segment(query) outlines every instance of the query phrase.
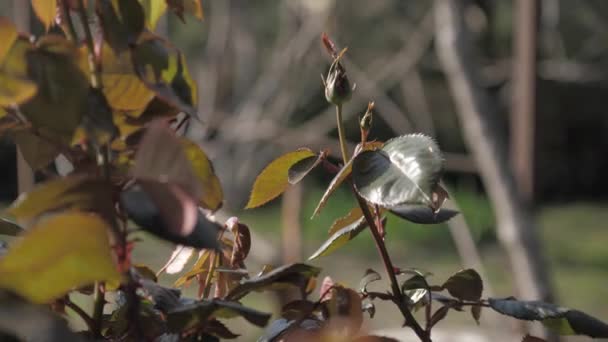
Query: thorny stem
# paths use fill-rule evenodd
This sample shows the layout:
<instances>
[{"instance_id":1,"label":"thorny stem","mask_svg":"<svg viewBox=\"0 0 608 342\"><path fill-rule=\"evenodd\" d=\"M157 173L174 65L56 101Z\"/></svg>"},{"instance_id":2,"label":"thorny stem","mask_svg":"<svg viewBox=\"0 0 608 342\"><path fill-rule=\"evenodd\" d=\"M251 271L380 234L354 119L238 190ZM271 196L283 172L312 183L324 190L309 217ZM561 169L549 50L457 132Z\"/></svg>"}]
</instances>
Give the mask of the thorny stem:
<instances>
[{"instance_id":1,"label":"thorny stem","mask_svg":"<svg viewBox=\"0 0 608 342\"><path fill-rule=\"evenodd\" d=\"M395 270L383 240L377 227L373 216L369 209L367 202L357 193L354 186L351 181L351 188L366 220L375 242L377 248L383 262L390 281L395 302L405 319L407 325L409 325L420 339L422 342L431 342L429 335L419 324L409 309L406 307L405 302L396 277ZM337 104L336 108L337 124L340 144L344 164L348 163L349 159L346 149L346 145L342 117L342 106Z\"/></svg>"}]
</instances>

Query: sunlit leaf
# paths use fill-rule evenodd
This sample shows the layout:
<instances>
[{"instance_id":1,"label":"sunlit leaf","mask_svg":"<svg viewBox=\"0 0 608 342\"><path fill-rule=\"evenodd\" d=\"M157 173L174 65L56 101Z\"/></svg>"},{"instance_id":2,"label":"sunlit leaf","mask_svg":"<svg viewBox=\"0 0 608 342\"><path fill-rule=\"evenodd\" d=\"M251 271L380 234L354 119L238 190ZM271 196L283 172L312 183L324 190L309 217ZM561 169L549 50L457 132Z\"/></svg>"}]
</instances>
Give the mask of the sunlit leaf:
<instances>
[{"instance_id":1,"label":"sunlit leaf","mask_svg":"<svg viewBox=\"0 0 608 342\"><path fill-rule=\"evenodd\" d=\"M13 216L19 221L29 221L38 217L45 213L51 212L60 209L98 210L102 212L112 205L112 199L111 186L103 180L81 176L71 176L45 182L38 185L31 191L20 196L8 209L8 213Z\"/></svg>"},{"instance_id":2,"label":"sunlit leaf","mask_svg":"<svg viewBox=\"0 0 608 342\"><path fill-rule=\"evenodd\" d=\"M363 151L354 158L353 167L353 182L359 194L369 202L387 207L405 204L416 204L433 205L432 193L439 180L443 165L443 158L439 149L432 139L423 135L415 134L397 137L387 142L382 149L374 151Z\"/></svg>"},{"instance_id":3,"label":"sunlit leaf","mask_svg":"<svg viewBox=\"0 0 608 342\"><path fill-rule=\"evenodd\" d=\"M483 282L479 274L474 269L466 269L458 272L450 277L442 286L444 288L453 296L459 299L464 300L477 301L481 298L483 290Z\"/></svg>"},{"instance_id":4,"label":"sunlit leaf","mask_svg":"<svg viewBox=\"0 0 608 342\"><path fill-rule=\"evenodd\" d=\"M137 74L147 87L153 91L166 102L191 116L196 119L197 90L188 70L183 54L173 46L162 38L151 33L146 32L138 41L132 50L134 67Z\"/></svg>"},{"instance_id":5,"label":"sunlit leaf","mask_svg":"<svg viewBox=\"0 0 608 342\"><path fill-rule=\"evenodd\" d=\"M256 179L248 202L245 209L258 207L277 197L284 192L289 184L288 178L289 170L291 167L300 161L316 155L309 149L304 148L284 154L273 161L263 169Z\"/></svg>"},{"instance_id":6,"label":"sunlit leaf","mask_svg":"<svg viewBox=\"0 0 608 342\"><path fill-rule=\"evenodd\" d=\"M0 17L0 36L2 37L2 41L0 41L0 66L5 58L9 51L12 47L18 36L18 32L16 27L9 19L4 17Z\"/></svg>"},{"instance_id":7,"label":"sunlit leaf","mask_svg":"<svg viewBox=\"0 0 608 342\"><path fill-rule=\"evenodd\" d=\"M154 30L159 20L166 11L167 7L167 3L166 0L138 0L142 6L144 10L146 21L146 25L150 30Z\"/></svg>"},{"instance_id":8,"label":"sunlit leaf","mask_svg":"<svg viewBox=\"0 0 608 342\"><path fill-rule=\"evenodd\" d=\"M160 183L148 181L144 189L134 188L121 193L121 202L129 217L139 226L149 232L174 243L197 248L217 248L217 234L221 228L218 224L207 219L203 213L197 209L196 204L178 187Z\"/></svg>"},{"instance_id":9,"label":"sunlit leaf","mask_svg":"<svg viewBox=\"0 0 608 342\"><path fill-rule=\"evenodd\" d=\"M579 335L585 335L595 338L608 338L608 324L605 323L583 312L562 307L549 303L538 301L520 301L512 298L500 299L489 298L488 302L491 308L502 314L523 320L530 320L541 321L550 328L556 330L558 333L568 335L574 334Z\"/></svg>"},{"instance_id":10,"label":"sunlit leaf","mask_svg":"<svg viewBox=\"0 0 608 342\"><path fill-rule=\"evenodd\" d=\"M259 326L265 326L270 318L272 314L265 313L243 306L236 302L214 299L213 301L205 300L192 304L179 307L169 312L167 316L167 324L170 331L175 332L179 332L190 329L205 323L208 320L212 318L226 318L241 317L253 324Z\"/></svg>"},{"instance_id":11,"label":"sunlit leaf","mask_svg":"<svg viewBox=\"0 0 608 342\"><path fill-rule=\"evenodd\" d=\"M343 228L352 224L360 220L363 216L361 208L357 206L350 211L346 216L336 219L333 223L329 230L328 235L332 235Z\"/></svg>"},{"instance_id":12,"label":"sunlit leaf","mask_svg":"<svg viewBox=\"0 0 608 342\"><path fill-rule=\"evenodd\" d=\"M253 291L261 291L282 288L286 286L295 286L301 288L307 284L309 279L318 275L321 270L316 267L304 264L297 263L281 266L261 276L245 280L237 287L232 290L226 297L227 300L238 300Z\"/></svg>"},{"instance_id":13,"label":"sunlit leaf","mask_svg":"<svg viewBox=\"0 0 608 342\"><path fill-rule=\"evenodd\" d=\"M202 185L202 192L199 204L204 208L214 211L220 208L223 202L223 191L219 179L216 175L213 166L211 162L203 150L195 143L185 138L180 140L184 148L185 153L192 166L197 177Z\"/></svg>"},{"instance_id":14,"label":"sunlit leaf","mask_svg":"<svg viewBox=\"0 0 608 342\"><path fill-rule=\"evenodd\" d=\"M459 213L457 211L443 208L435 213L430 207L421 205L399 205L389 209L390 212L408 221L419 224L439 224L447 221Z\"/></svg>"},{"instance_id":15,"label":"sunlit leaf","mask_svg":"<svg viewBox=\"0 0 608 342\"><path fill-rule=\"evenodd\" d=\"M57 11L57 0L31 0L32 6L36 15L40 20L47 31L51 25L54 21Z\"/></svg>"},{"instance_id":16,"label":"sunlit leaf","mask_svg":"<svg viewBox=\"0 0 608 342\"><path fill-rule=\"evenodd\" d=\"M314 211L312 217L316 216L325 205L329 198L346 179L351 175L352 171L353 162L354 158L353 158L343 166L341 170L336 174L326 190Z\"/></svg>"},{"instance_id":17,"label":"sunlit leaf","mask_svg":"<svg viewBox=\"0 0 608 342\"><path fill-rule=\"evenodd\" d=\"M192 248L180 245L177 245L169 259L162 269L166 271L166 273L171 274L175 274L181 272L185 266L191 258L194 253L194 249Z\"/></svg>"},{"instance_id":18,"label":"sunlit leaf","mask_svg":"<svg viewBox=\"0 0 608 342\"><path fill-rule=\"evenodd\" d=\"M345 245L354 238L367 227L367 222L363 217L358 220L343 228L337 231L318 248L309 258L310 261L319 257L328 255Z\"/></svg>"},{"instance_id":19,"label":"sunlit leaf","mask_svg":"<svg viewBox=\"0 0 608 342\"><path fill-rule=\"evenodd\" d=\"M105 44L102 47L102 54L101 56L103 65L102 74L103 91L112 109L123 111L136 111L143 112L144 109L154 96L154 92L149 89L139 78L134 69L130 51L123 51L117 52Z\"/></svg>"},{"instance_id":20,"label":"sunlit leaf","mask_svg":"<svg viewBox=\"0 0 608 342\"><path fill-rule=\"evenodd\" d=\"M176 287L180 287L186 284L193 278L197 275L205 276L209 270L210 264L210 257L213 251L209 250L203 250L199 252L199 257L198 259L190 271L184 274L175 281L174 286Z\"/></svg>"},{"instance_id":21,"label":"sunlit leaf","mask_svg":"<svg viewBox=\"0 0 608 342\"><path fill-rule=\"evenodd\" d=\"M14 243L7 254L0 261L0 287L8 288L36 303L46 303L66 293L73 288L90 284L96 281L116 281L120 276L112 259L108 238L108 226L104 220L95 215L77 212L69 212L48 217L41 220L24 235L23 239Z\"/></svg>"},{"instance_id":22,"label":"sunlit leaf","mask_svg":"<svg viewBox=\"0 0 608 342\"><path fill-rule=\"evenodd\" d=\"M192 14L196 19L202 20L204 15L202 7L200 1L202 0L166 0L169 7L183 22L184 20L184 13Z\"/></svg>"},{"instance_id":23,"label":"sunlit leaf","mask_svg":"<svg viewBox=\"0 0 608 342\"><path fill-rule=\"evenodd\" d=\"M145 16L143 6L136 0L100 0L96 2L97 6L96 10L101 20L101 24L106 42L117 52L125 51L130 45L134 44L144 28L145 24Z\"/></svg>"}]
</instances>

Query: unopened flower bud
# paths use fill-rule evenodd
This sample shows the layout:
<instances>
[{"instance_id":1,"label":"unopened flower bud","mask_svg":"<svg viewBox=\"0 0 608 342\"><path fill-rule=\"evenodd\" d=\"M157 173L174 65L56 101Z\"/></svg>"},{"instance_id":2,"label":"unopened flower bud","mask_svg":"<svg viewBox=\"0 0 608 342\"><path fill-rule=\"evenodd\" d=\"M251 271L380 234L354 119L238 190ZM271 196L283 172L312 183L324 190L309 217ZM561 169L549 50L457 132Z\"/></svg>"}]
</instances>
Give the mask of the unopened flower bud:
<instances>
[{"instance_id":1,"label":"unopened flower bud","mask_svg":"<svg viewBox=\"0 0 608 342\"><path fill-rule=\"evenodd\" d=\"M325 84L325 94L327 101L335 105L341 105L351 99L352 95L352 89L344 68L336 58L328 73Z\"/></svg>"}]
</instances>

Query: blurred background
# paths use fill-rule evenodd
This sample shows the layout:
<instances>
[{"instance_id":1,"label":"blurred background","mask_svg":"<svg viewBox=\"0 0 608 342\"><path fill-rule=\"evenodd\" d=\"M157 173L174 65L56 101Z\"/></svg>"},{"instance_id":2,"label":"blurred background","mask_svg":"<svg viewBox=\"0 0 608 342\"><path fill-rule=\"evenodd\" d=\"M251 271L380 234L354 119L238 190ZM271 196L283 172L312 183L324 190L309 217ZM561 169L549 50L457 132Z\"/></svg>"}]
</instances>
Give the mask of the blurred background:
<instances>
[{"instance_id":1,"label":"blurred background","mask_svg":"<svg viewBox=\"0 0 608 342\"><path fill-rule=\"evenodd\" d=\"M285 152L306 146L318 151L328 147L334 157L339 155L334 109L325 100L320 75L326 72L331 61L321 45L320 34L327 31L340 48L348 47L345 63L349 79L357 85L352 100L345 105L344 113L351 152L359 137L358 121L369 101L376 101L371 138L384 141L396 135L419 132L435 137L446 156L445 186L462 215L446 224L422 227L389 216L386 240L395 265L432 271L431 281L440 283L457 270L474 266L486 279L486 296L548 299L608 320L608 273L608 117L605 111L608 92L608 1L522 0L509 1L487 0L372 0L255 0L203 0L206 20L200 22L188 17L184 25L174 15L162 19L158 33L169 37L184 53L199 90L199 115L204 125L192 121L185 131L210 155L227 197L219 217L237 216L255 232L249 268L254 273L263 265L305 260L328 238L327 231L334 219L345 215L356 204L346 189L336 192L319 218L309 219L332 176L320 169L278 199L259 209L243 211L254 179L268 162ZM336 253L313 261L336 281L355 288L368 267L384 274L371 237L365 232ZM468 313L454 313L438 326L435 341L483 341L516 331L519 327L485 312L479 328ZM0 145L0 199L8 204L18 193L15 149L5 137ZM26 0L0 1L0 15L10 17L34 33L42 31ZM136 252L136 259L159 269L174 247L146 236ZM387 329L406 341L397 309L379 304L377 317L365 323L370 330ZM259 295L247 300L261 309L277 310L272 297ZM261 332L236 325L245 342Z\"/></svg>"}]
</instances>

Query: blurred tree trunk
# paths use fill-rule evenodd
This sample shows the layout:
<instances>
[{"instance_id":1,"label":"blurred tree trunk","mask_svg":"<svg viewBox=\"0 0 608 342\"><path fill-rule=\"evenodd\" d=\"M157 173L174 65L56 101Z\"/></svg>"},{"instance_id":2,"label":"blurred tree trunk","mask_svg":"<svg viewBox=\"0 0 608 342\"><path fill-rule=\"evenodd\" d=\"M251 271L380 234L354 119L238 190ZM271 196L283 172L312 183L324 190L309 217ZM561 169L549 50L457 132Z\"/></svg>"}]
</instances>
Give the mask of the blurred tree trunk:
<instances>
[{"instance_id":1,"label":"blurred tree trunk","mask_svg":"<svg viewBox=\"0 0 608 342\"><path fill-rule=\"evenodd\" d=\"M16 146L17 154L17 168L18 190L18 194L30 191L34 185L34 172L24 158L19 148ZM17 0L13 0L13 15L14 21L19 31L24 32L29 32L30 28L30 6L29 1Z\"/></svg>"},{"instance_id":2,"label":"blurred tree trunk","mask_svg":"<svg viewBox=\"0 0 608 342\"><path fill-rule=\"evenodd\" d=\"M436 48L450 87L463 130L464 138L477 163L484 185L493 205L496 216L498 239L508 254L518 297L522 299L535 299L550 300L552 296L551 288L538 234L529 208L519 200L509 162L505 140L496 126L496 109L486 91L480 86L473 48L464 19L465 0L435 0L436 35Z\"/></svg>"}]
</instances>

